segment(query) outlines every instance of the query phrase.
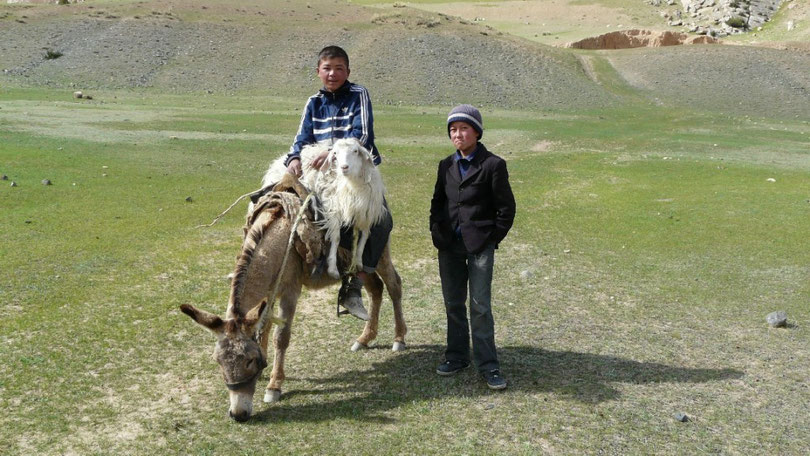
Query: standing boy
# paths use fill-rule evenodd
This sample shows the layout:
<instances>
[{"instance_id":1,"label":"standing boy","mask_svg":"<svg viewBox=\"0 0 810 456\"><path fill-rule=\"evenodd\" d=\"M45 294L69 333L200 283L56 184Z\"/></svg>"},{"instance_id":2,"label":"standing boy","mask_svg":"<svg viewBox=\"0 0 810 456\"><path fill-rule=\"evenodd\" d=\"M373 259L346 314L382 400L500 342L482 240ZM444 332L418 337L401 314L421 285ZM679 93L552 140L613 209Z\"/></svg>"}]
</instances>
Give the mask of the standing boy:
<instances>
[{"instance_id":1,"label":"standing boy","mask_svg":"<svg viewBox=\"0 0 810 456\"><path fill-rule=\"evenodd\" d=\"M324 87L316 94L309 98L304 109L298 131L286 160L288 172L300 176L302 172L300 154L302 147L315 143L331 145L337 140L354 137L373 154L375 166L381 162L381 157L374 143L373 120L371 101L367 90L361 86L347 81L350 74L348 54L339 46L327 46L320 51L316 71ZM361 287L367 273L373 273L386 246L393 222L390 214L387 210L385 219L371 227L368 240L363 252L363 270L350 280L345 277L339 296L340 304L353 315L364 320L368 320L368 315L362 303ZM350 237L351 227L347 227L347 236L341 235L341 245L351 249ZM312 163L318 169L325 161L328 152L324 152Z\"/></svg>"},{"instance_id":2,"label":"standing boy","mask_svg":"<svg viewBox=\"0 0 810 456\"><path fill-rule=\"evenodd\" d=\"M470 328L472 336L472 357L478 370L490 389L504 389L508 385L501 374L494 338L494 322L491 306L491 289L494 261L494 251L512 226L515 214L515 200L509 183L506 162L492 153L479 141L483 133L483 124L480 112L474 106L464 104L453 108L447 119L448 134L457 151L440 162L430 212L430 228L434 245L438 250L439 269L447 320L447 345L444 362L437 367L437 374L444 376L452 375L470 366ZM468 322L466 304L468 287L470 294L470 317Z\"/></svg>"}]
</instances>

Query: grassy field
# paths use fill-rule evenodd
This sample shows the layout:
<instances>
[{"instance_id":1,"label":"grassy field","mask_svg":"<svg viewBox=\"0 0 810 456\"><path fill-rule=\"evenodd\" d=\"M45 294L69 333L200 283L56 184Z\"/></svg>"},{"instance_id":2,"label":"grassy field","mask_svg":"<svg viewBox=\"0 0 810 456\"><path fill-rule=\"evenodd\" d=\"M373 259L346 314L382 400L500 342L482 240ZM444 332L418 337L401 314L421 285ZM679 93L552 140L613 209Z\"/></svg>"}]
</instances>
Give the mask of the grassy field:
<instances>
[{"instance_id":1,"label":"grassy field","mask_svg":"<svg viewBox=\"0 0 810 456\"><path fill-rule=\"evenodd\" d=\"M93 101L72 100L69 91L43 89L0 90L0 172L10 179L0 182L0 365L0 452L11 454L524 454L806 454L810 449L810 367L810 249L810 127L805 119L781 120L638 105L592 112L484 112L487 146L507 159L518 206L517 223L497 254L494 313L502 366L511 386L505 392L491 393L471 370L448 380L434 374L444 343L444 317L435 256L425 225L437 161L450 152L443 123L448 107L375 107L377 136L394 220L393 254L404 283L409 350L397 354L387 349L393 337L390 308L384 307L379 342L368 351L351 354L349 347L362 328L358 320L334 317L334 290L303 295L287 360L288 379L281 403L266 407L257 393L254 419L241 425L227 419L227 393L211 355L214 339L177 310L184 302L222 314L241 233L243 205L213 228L199 229L240 195L254 189L268 163L286 150L297 123L302 100L264 97L170 96L155 92L98 92ZM786 329L769 329L765 314L786 309L791 324ZM688 423L674 420L676 412L689 415Z\"/></svg>"}]
</instances>

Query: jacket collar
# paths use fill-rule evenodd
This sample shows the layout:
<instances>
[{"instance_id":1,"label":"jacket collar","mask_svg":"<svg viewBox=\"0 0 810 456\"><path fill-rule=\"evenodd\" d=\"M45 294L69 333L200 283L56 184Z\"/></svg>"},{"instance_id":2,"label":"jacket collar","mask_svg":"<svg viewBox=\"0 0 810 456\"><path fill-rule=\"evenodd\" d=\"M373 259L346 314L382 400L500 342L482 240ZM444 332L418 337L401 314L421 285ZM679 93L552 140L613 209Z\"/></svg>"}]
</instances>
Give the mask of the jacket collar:
<instances>
[{"instance_id":1,"label":"jacket collar","mask_svg":"<svg viewBox=\"0 0 810 456\"><path fill-rule=\"evenodd\" d=\"M491 155L482 143L478 142L476 148L470 161L470 165L466 175L462 180L458 167L456 157L460 153L457 151L452 157L451 176L460 183L468 180L475 175L481 170L481 165L486 158Z\"/></svg>"},{"instance_id":2,"label":"jacket collar","mask_svg":"<svg viewBox=\"0 0 810 456\"><path fill-rule=\"evenodd\" d=\"M325 96L333 98L344 95L349 92L352 83L347 80L343 85L334 92L330 92L326 88L322 88L318 91Z\"/></svg>"}]
</instances>

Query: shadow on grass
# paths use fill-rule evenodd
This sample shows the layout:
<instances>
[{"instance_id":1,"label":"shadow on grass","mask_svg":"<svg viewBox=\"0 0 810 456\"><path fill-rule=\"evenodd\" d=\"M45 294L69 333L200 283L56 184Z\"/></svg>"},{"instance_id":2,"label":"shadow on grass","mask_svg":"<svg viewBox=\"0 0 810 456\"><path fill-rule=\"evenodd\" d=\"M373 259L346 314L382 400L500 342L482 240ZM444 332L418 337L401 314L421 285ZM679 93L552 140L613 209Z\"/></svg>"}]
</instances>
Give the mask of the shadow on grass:
<instances>
[{"instance_id":1,"label":"shadow on grass","mask_svg":"<svg viewBox=\"0 0 810 456\"><path fill-rule=\"evenodd\" d=\"M455 396L464 398L498 394L526 394L546 392L568 397L584 403L597 403L618 398L621 393L611 385L617 383L645 384L656 383L700 383L740 378L744 372L732 369L687 368L656 363L640 362L611 356L572 352L558 352L523 346L510 346L499 348L499 354L504 373L509 382L508 390L501 392L490 392L473 367L449 378L436 376L435 369L442 357L444 347L436 345L408 346L405 352L394 354L387 360L374 364L371 370L350 370L331 376L306 380L325 387L306 390L295 389L295 379L288 378L290 390L284 392L280 403L259 408L250 423L261 423L283 421L324 421L339 418L348 418L381 423L395 421L380 413L408 403ZM305 405L294 399L307 396L322 396L324 400L310 404L311 398L304 398Z\"/></svg>"}]
</instances>

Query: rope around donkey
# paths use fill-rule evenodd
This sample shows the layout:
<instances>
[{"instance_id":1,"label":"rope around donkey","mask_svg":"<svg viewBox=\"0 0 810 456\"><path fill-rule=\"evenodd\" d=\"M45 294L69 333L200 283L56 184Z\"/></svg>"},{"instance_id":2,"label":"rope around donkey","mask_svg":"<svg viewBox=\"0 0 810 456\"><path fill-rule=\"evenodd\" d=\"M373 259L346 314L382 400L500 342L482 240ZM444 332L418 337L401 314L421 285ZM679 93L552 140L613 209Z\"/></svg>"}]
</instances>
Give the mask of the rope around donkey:
<instances>
[{"instance_id":1,"label":"rope around donkey","mask_svg":"<svg viewBox=\"0 0 810 456\"><path fill-rule=\"evenodd\" d=\"M272 293L269 297L268 301L270 308L261 317L256 333L260 335L268 319L279 325L283 325L287 321L274 317L270 317L277 296L281 278L285 271L286 265L294 240L297 228L305 213L306 209L310 202L313 194L311 192L303 202L293 224L281 265L280 271L275 280Z\"/></svg>"},{"instance_id":2,"label":"rope around donkey","mask_svg":"<svg viewBox=\"0 0 810 456\"><path fill-rule=\"evenodd\" d=\"M262 188L252 191L241 196L233 203L223 212L216 217L214 219L210 224L197 225L195 228L211 227L219 221L223 217L232 209L242 200L247 197L264 189Z\"/></svg>"}]
</instances>

